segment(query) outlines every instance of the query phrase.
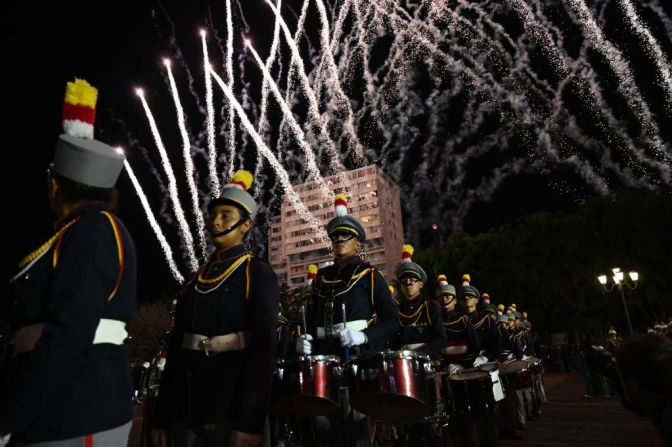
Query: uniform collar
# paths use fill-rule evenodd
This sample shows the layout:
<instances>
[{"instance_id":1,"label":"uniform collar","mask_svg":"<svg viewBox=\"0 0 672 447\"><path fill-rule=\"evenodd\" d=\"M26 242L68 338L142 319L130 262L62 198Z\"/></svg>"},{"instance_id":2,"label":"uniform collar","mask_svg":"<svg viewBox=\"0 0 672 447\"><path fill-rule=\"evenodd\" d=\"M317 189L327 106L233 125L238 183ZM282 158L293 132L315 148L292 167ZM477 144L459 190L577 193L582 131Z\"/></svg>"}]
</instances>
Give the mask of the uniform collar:
<instances>
[{"instance_id":1,"label":"uniform collar","mask_svg":"<svg viewBox=\"0 0 672 447\"><path fill-rule=\"evenodd\" d=\"M405 307L406 308L410 310L415 310L421 306L423 305L426 300L426 298L421 294L413 300L405 300L403 303Z\"/></svg>"},{"instance_id":2,"label":"uniform collar","mask_svg":"<svg viewBox=\"0 0 672 447\"><path fill-rule=\"evenodd\" d=\"M67 215L62 218L58 220L54 223L54 230L56 231L60 229L72 221L86 214L98 213L102 211L110 211L109 206L104 202L92 202L84 204L78 207Z\"/></svg>"},{"instance_id":3,"label":"uniform collar","mask_svg":"<svg viewBox=\"0 0 672 447\"><path fill-rule=\"evenodd\" d=\"M346 258L340 259L335 257L334 264L339 271L344 269L348 269L349 267L353 267L363 262L359 255L353 255Z\"/></svg>"},{"instance_id":4,"label":"uniform collar","mask_svg":"<svg viewBox=\"0 0 672 447\"><path fill-rule=\"evenodd\" d=\"M213 254L212 259L215 261L222 261L229 258L236 257L243 254L247 252L245 244L241 244L234 246L227 249L217 249Z\"/></svg>"}]
</instances>

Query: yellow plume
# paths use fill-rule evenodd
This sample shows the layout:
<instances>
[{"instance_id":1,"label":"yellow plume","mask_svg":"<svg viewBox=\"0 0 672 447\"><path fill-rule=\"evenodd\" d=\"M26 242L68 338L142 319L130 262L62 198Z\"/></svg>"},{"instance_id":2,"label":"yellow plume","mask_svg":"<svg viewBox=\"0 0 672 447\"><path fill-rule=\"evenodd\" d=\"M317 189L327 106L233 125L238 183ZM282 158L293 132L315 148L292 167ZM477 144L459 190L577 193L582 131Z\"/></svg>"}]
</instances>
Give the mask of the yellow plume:
<instances>
[{"instance_id":1,"label":"yellow plume","mask_svg":"<svg viewBox=\"0 0 672 447\"><path fill-rule=\"evenodd\" d=\"M464 281L471 282L470 274L466 273L467 274L463 274L462 279Z\"/></svg>"},{"instance_id":2,"label":"yellow plume","mask_svg":"<svg viewBox=\"0 0 672 447\"><path fill-rule=\"evenodd\" d=\"M447 281L447 279L446 275L442 274L440 275L438 275L437 280L438 282Z\"/></svg>"},{"instance_id":3,"label":"yellow plume","mask_svg":"<svg viewBox=\"0 0 672 447\"><path fill-rule=\"evenodd\" d=\"M340 193L335 195L335 201L337 200L341 200L346 202L346 203L348 202L347 197L344 193Z\"/></svg>"},{"instance_id":4,"label":"yellow plume","mask_svg":"<svg viewBox=\"0 0 672 447\"><path fill-rule=\"evenodd\" d=\"M243 170L239 170L235 172L231 182L241 183L246 191L249 189L253 182L253 175L249 171Z\"/></svg>"},{"instance_id":5,"label":"yellow plume","mask_svg":"<svg viewBox=\"0 0 672 447\"><path fill-rule=\"evenodd\" d=\"M66 88L65 97L64 101L69 104L74 105L80 105L88 107L95 108L97 100L98 90L92 86L85 80L76 78L74 82L68 82Z\"/></svg>"},{"instance_id":6,"label":"yellow plume","mask_svg":"<svg viewBox=\"0 0 672 447\"><path fill-rule=\"evenodd\" d=\"M318 270L318 266L315 264L311 264L307 266L307 272L311 274L316 274Z\"/></svg>"},{"instance_id":7,"label":"yellow plume","mask_svg":"<svg viewBox=\"0 0 672 447\"><path fill-rule=\"evenodd\" d=\"M412 256L414 252L414 248L413 246L409 244L405 244L402 248L402 252L407 252Z\"/></svg>"}]
</instances>

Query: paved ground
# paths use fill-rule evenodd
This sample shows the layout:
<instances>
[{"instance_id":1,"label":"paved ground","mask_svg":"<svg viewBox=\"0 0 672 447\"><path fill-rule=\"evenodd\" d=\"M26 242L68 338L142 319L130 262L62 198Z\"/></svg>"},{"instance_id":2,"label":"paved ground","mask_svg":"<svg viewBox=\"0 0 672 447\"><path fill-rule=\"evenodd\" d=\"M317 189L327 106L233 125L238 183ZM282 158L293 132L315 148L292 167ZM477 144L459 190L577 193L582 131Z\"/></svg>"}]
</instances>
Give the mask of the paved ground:
<instances>
[{"instance_id":1,"label":"paved ground","mask_svg":"<svg viewBox=\"0 0 672 447\"><path fill-rule=\"evenodd\" d=\"M623 409L618 398L597 398L585 397L585 386L582 378L579 374L550 373L544 378L550 403L544 407L542 416L528 424L521 441L501 441L500 447L598 447L602 446L617 447L664 447L650 422Z\"/></svg>"},{"instance_id":2,"label":"paved ground","mask_svg":"<svg viewBox=\"0 0 672 447\"><path fill-rule=\"evenodd\" d=\"M546 388L550 403L543 407L543 415L528 424L523 434L523 439L518 441L500 441L500 447L622 447L664 447L650 422L623 409L618 398L597 398L585 397L585 387L581 374L547 373L545 377ZM141 418L137 416L131 435L129 447L140 447L139 437Z\"/></svg>"}]
</instances>

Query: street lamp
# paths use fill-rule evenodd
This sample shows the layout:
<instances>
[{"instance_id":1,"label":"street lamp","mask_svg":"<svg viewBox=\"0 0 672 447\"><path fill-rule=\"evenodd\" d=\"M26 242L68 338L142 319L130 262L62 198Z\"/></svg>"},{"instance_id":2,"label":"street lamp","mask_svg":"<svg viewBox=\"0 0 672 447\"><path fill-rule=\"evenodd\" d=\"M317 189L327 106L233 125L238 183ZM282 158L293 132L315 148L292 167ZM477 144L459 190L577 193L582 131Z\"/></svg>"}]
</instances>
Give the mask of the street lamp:
<instances>
[{"instance_id":1,"label":"street lamp","mask_svg":"<svg viewBox=\"0 0 672 447\"><path fill-rule=\"evenodd\" d=\"M629 281L625 276L624 272L622 272L620 268L617 267L612 269L613 276L611 276L612 284L608 285L609 280L607 275L604 274L597 277L600 284L605 291L610 292L616 287L620 293L625 312L627 322L629 329L630 335L633 335L634 333L625 297L624 287L626 287L633 290L637 288L639 276L638 272L632 271L628 273Z\"/></svg>"}]
</instances>

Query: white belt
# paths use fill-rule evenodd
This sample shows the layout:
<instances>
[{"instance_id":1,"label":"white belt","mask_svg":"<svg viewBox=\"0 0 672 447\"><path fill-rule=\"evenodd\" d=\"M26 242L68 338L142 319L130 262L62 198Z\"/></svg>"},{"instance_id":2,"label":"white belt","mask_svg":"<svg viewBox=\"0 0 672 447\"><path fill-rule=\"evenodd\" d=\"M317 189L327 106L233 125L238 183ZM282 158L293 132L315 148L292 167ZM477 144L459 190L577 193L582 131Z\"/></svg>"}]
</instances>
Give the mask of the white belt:
<instances>
[{"instance_id":1,"label":"white belt","mask_svg":"<svg viewBox=\"0 0 672 447\"><path fill-rule=\"evenodd\" d=\"M332 334L336 335L335 334L339 331L345 328L360 331L365 330L368 326L368 320L352 320L354 321L349 321L344 324L342 323L334 324L332 327ZM317 327L317 339L325 339L325 332L324 327Z\"/></svg>"},{"instance_id":2,"label":"white belt","mask_svg":"<svg viewBox=\"0 0 672 447\"><path fill-rule=\"evenodd\" d=\"M412 344L407 344L402 346L402 350L409 350L414 351L422 348L426 346L426 343L414 343Z\"/></svg>"},{"instance_id":3,"label":"white belt","mask_svg":"<svg viewBox=\"0 0 672 447\"><path fill-rule=\"evenodd\" d=\"M118 345L122 345L128 334L125 329L126 323L122 321L109 319L100 319L94 337L93 344L99 344L108 343ZM18 329L12 341L14 348L14 353L20 353L34 350L37 342L40 338L44 329L44 323L38 323L22 327Z\"/></svg>"},{"instance_id":4,"label":"white belt","mask_svg":"<svg viewBox=\"0 0 672 447\"><path fill-rule=\"evenodd\" d=\"M202 351L207 355L211 352L216 352L239 351L245 349L249 344L249 333L241 331L237 332L209 337L201 334L183 333L182 348L191 350Z\"/></svg>"},{"instance_id":5,"label":"white belt","mask_svg":"<svg viewBox=\"0 0 672 447\"><path fill-rule=\"evenodd\" d=\"M463 354L467 352L469 348L465 345L450 345L452 346L447 346L441 349L441 352L446 355L459 354Z\"/></svg>"}]
</instances>

